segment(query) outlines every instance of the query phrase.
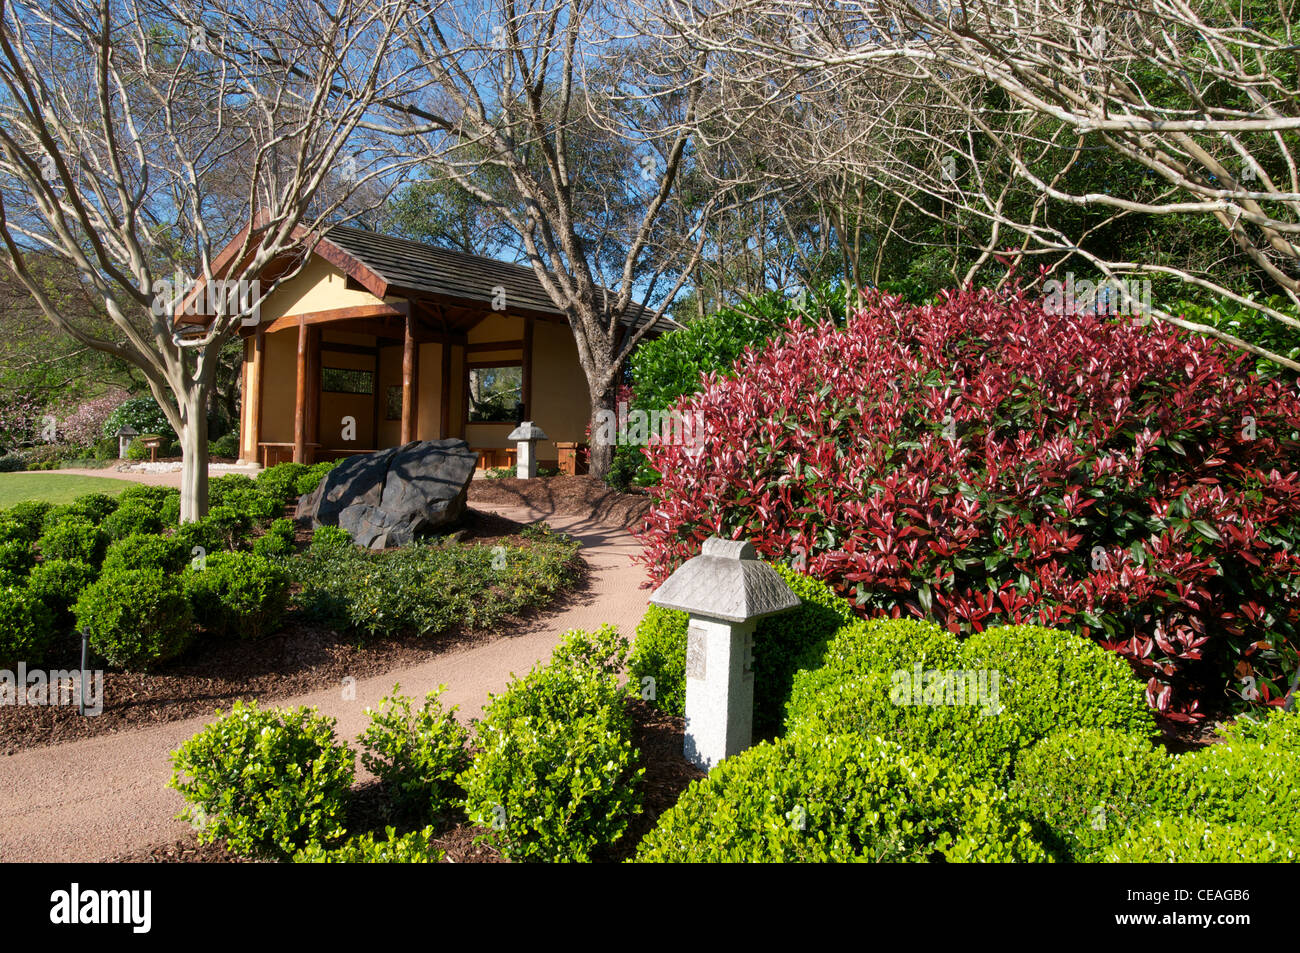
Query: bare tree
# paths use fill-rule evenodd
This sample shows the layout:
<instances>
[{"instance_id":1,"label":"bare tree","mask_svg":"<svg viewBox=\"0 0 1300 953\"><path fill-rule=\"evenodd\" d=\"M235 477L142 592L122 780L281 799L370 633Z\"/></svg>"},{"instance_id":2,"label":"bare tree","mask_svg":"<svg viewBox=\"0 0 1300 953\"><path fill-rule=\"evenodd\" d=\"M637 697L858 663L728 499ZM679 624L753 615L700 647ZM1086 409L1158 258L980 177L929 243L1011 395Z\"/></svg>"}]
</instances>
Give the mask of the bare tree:
<instances>
[{"instance_id":1,"label":"bare tree","mask_svg":"<svg viewBox=\"0 0 1300 953\"><path fill-rule=\"evenodd\" d=\"M302 266L311 242L326 222L344 217L345 203L389 173L388 161L365 134L368 114L402 82L389 68L400 4L370 0L207 0L198 4L157 0L0 0L0 235L6 264L53 325L84 345L116 356L141 370L183 447L182 520L195 520L207 511L207 410L223 347L243 324L255 323L261 300ZM36 253L67 261L105 310L103 330L70 320L34 274L28 260ZM273 262L278 273L270 283L257 283ZM233 252L218 254L234 239Z\"/></svg>"},{"instance_id":2,"label":"bare tree","mask_svg":"<svg viewBox=\"0 0 1300 953\"><path fill-rule=\"evenodd\" d=\"M685 64L670 61L659 73L648 68L644 42L617 5L590 0L489 0L411 6L406 35L412 68L424 71L427 96L394 131L406 137L421 163L501 215L554 305L568 314L594 414L613 407L622 363L675 297L697 261L711 201L699 203L670 230L681 176L692 160L689 145L699 87L680 83ZM614 448L595 442L590 471L598 477L607 472Z\"/></svg>"},{"instance_id":3,"label":"bare tree","mask_svg":"<svg viewBox=\"0 0 1300 953\"><path fill-rule=\"evenodd\" d=\"M698 4L665 0L655 10L664 31L709 64L699 75L708 82L720 60L734 67L728 102L719 107L738 136L765 114L769 141L793 143L806 163L844 166L917 212L982 236L965 278L1009 247L1012 261L1036 258L1051 270L1072 259L1089 263L1110 279L1140 276L1175 281L1300 330L1293 308L1274 308L1265 297L1272 291L1300 307L1300 178L1295 155L1300 118L1291 3L1246 5L1226 0L1101 0L1087 5L1058 0L1010 0L960 5L902 0L763 0ZM1218 229L1226 253L1250 262L1252 288L1243 287L1220 262L1132 261L1095 237L1117 222L1173 219ZM1174 324L1207 333L1296 370L1300 363L1154 304L1148 313ZM1099 188L1097 177L1076 174L1098 156L1127 173ZM787 121L773 128L770 117L777 108Z\"/></svg>"}]
</instances>

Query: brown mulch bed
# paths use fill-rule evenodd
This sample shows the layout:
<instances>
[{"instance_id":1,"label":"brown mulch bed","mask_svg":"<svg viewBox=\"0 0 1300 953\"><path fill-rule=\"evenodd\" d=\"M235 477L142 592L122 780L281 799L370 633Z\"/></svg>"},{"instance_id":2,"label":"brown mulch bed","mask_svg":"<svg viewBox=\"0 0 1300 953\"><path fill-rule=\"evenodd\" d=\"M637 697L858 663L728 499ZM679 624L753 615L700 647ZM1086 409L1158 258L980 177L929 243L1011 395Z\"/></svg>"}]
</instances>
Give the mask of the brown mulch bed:
<instances>
[{"instance_id":1,"label":"brown mulch bed","mask_svg":"<svg viewBox=\"0 0 1300 953\"><path fill-rule=\"evenodd\" d=\"M641 700L630 700L627 706L633 722L634 744L639 749L645 772L642 782L643 809L620 840L596 858L598 862L621 862L634 856L637 844L656 824L660 815L674 804L688 785L705 774L685 760L683 753L684 720L666 715ZM112 860L117 863L196 863L250 862L228 851L223 843L200 845L192 831L176 841L119 855ZM508 863L496 848L480 840L487 830L465 821L445 828L431 843L444 852L446 863ZM416 826L390 815L382 785L372 780L356 788L348 819L348 830L382 832L391 823L401 834Z\"/></svg>"},{"instance_id":2,"label":"brown mulch bed","mask_svg":"<svg viewBox=\"0 0 1300 953\"><path fill-rule=\"evenodd\" d=\"M595 522L636 529L652 504L652 497L636 488L627 492L616 491L602 481L586 475L572 476L560 475L526 480L514 478L476 479L471 482L468 498L470 502L501 506L527 506L544 513L558 513L586 516Z\"/></svg>"},{"instance_id":3,"label":"brown mulch bed","mask_svg":"<svg viewBox=\"0 0 1300 953\"><path fill-rule=\"evenodd\" d=\"M290 615L282 631L254 642L202 641L182 659L151 673L103 672L103 713L83 718L75 705L0 706L0 755L106 734L139 729L196 716L210 715L218 708L229 708L235 700L268 700L302 694L339 685L347 675L359 680L421 663L447 651L491 639L491 632L455 630L430 637L417 635L368 639L362 647L355 638ZM457 528L461 541L482 545L504 542L527 546L530 542L518 535L523 525L489 513L468 510ZM580 556L576 583L547 606L524 614L522 620L559 609L582 597L587 584ZM80 641L71 635L54 652L47 669L76 669L79 665ZM310 538L310 531L299 530L300 542Z\"/></svg>"}]
</instances>

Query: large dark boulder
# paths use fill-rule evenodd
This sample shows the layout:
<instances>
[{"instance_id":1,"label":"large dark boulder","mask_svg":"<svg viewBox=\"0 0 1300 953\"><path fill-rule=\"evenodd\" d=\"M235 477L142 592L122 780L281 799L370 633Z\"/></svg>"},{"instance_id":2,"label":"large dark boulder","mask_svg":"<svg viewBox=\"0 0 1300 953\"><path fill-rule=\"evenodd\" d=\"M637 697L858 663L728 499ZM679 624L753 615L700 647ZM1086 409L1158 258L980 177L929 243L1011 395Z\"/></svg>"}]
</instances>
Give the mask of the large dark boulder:
<instances>
[{"instance_id":1,"label":"large dark boulder","mask_svg":"<svg viewBox=\"0 0 1300 953\"><path fill-rule=\"evenodd\" d=\"M419 441L373 453L350 457L329 472L314 492L300 499L296 515L314 528L324 525L337 526L347 530L358 544L374 549L409 544L415 537L452 524L462 515L478 457L462 439L448 439L433 441Z\"/></svg>"}]
</instances>

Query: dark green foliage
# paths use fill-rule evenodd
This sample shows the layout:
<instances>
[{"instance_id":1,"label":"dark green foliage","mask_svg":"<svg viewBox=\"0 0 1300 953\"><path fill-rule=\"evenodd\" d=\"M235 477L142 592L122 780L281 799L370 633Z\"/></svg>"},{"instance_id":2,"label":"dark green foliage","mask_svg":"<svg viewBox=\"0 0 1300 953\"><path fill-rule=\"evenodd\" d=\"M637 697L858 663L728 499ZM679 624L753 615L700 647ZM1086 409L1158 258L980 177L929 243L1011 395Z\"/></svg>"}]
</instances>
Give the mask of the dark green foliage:
<instances>
[{"instance_id":1,"label":"dark green foliage","mask_svg":"<svg viewBox=\"0 0 1300 953\"><path fill-rule=\"evenodd\" d=\"M259 554L243 552L217 552L191 564L184 572L183 585L195 618L214 636L253 639L278 631L282 624L289 594L289 577L280 564Z\"/></svg>"},{"instance_id":2,"label":"dark green foliage","mask_svg":"<svg viewBox=\"0 0 1300 953\"><path fill-rule=\"evenodd\" d=\"M577 542L556 536L544 537L524 546L483 546L429 542L377 553L359 550L341 530L328 533L318 529L308 550L292 566L301 590L297 601L311 617L373 635L389 635L404 632L432 635L459 625L481 629L528 607L543 604L575 579Z\"/></svg>"},{"instance_id":3,"label":"dark green foliage","mask_svg":"<svg viewBox=\"0 0 1300 953\"><path fill-rule=\"evenodd\" d=\"M194 630L190 609L178 578L149 567L107 572L83 591L74 608L78 628L89 633L91 648L113 666L132 671L147 670L180 655L192 641Z\"/></svg>"},{"instance_id":4,"label":"dark green foliage","mask_svg":"<svg viewBox=\"0 0 1300 953\"><path fill-rule=\"evenodd\" d=\"M22 539L5 539L0 541L0 572L14 578L21 578L26 576L30 571L35 563L35 557L31 544Z\"/></svg>"},{"instance_id":5,"label":"dark green foliage","mask_svg":"<svg viewBox=\"0 0 1300 953\"><path fill-rule=\"evenodd\" d=\"M128 425L139 434L160 434L172 439L177 436L161 408L152 397L146 396L129 398L112 411L105 420L102 431L104 436L116 438L117 433L124 425Z\"/></svg>"},{"instance_id":6,"label":"dark green foliage","mask_svg":"<svg viewBox=\"0 0 1300 953\"><path fill-rule=\"evenodd\" d=\"M50 503L43 501L25 501L16 504L0 513L0 520L7 524L16 524L22 537L33 544L42 534L45 517L53 507Z\"/></svg>"},{"instance_id":7,"label":"dark green foliage","mask_svg":"<svg viewBox=\"0 0 1300 953\"><path fill-rule=\"evenodd\" d=\"M41 598L27 588L0 583L0 666L12 670L20 661L34 667L42 664L56 635L54 614Z\"/></svg>"},{"instance_id":8,"label":"dark green foliage","mask_svg":"<svg viewBox=\"0 0 1300 953\"><path fill-rule=\"evenodd\" d=\"M99 525L118 508L119 502L117 498L103 493L91 493L77 497L68 506L68 514L83 517L94 524Z\"/></svg>"},{"instance_id":9,"label":"dark green foliage","mask_svg":"<svg viewBox=\"0 0 1300 953\"><path fill-rule=\"evenodd\" d=\"M179 816L197 826L199 843L211 843L224 838L230 850L242 855L286 859L310 845L329 846L344 835L343 820L355 769L353 753L334 737L334 721L306 708L267 711L236 701L231 710L184 743L172 756L173 775L168 785L179 791L189 805Z\"/></svg>"},{"instance_id":10,"label":"dark green foliage","mask_svg":"<svg viewBox=\"0 0 1300 953\"><path fill-rule=\"evenodd\" d=\"M296 482L310 469L302 463L286 462L264 469L256 476L256 485L263 493L285 505L298 497Z\"/></svg>"},{"instance_id":11,"label":"dark green foliage","mask_svg":"<svg viewBox=\"0 0 1300 953\"><path fill-rule=\"evenodd\" d=\"M252 551L260 555L274 558L279 557L285 557L291 555L295 549L295 528L292 520L285 518L280 518L272 522L264 535L254 540Z\"/></svg>"},{"instance_id":12,"label":"dark green foliage","mask_svg":"<svg viewBox=\"0 0 1300 953\"><path fill-rule=\"evenodd\" d=\"M190 553L183 541L177 538L156 533L135 533L109 545L101 568L104 573L128 569L151 568L167 574L179 573L190 559Z\"/></svg>"},{"instance_id":13,"label":"dark green foliage","mask_svg":"<svg viewBox=\"0 0 1300 953\"><path fill-rule=\"evenodd\" d=\"M61 559L50 559L42 562L31 571L26 583L28 592L51 611L55 628L60 632L70 632L76 625L72 610L82 591L96 579L98 574L93 567L83 562Z\"/></svg>"},{"instance_id":14,"label":"dark green foliage","mask_svg":"<svg viewBox=\"0 0 1300 953\"><path fill-rule=\"evenodd\" d=\"M51 526L48 517L46 521L46 529L36 544L43 559L66 559L84 562L93 566L100 566L109 542L108 534L101 528L83 517L68 515Z\"/></svg>"},{"instance_id":15,"label":"dark green foliage","mask_svg":"<svg viewBox=\"0 0 1300 953\"><path fill-rule=\"evenodd\" d=\"M343 461L330 461L313 464L296 478L294 486L296 493L301 496L313 492L324 478L327 473Z\"/></svg>"},{"instance_id":16,"label":"dark green foliage","mask_svg":"<svg viewBox=\"0 0 1300 953\"><path fill-rule=\"evenodd\" d=\"M118 540L130 535L140 533L159 533L165 525L159 507L145 500L133 500L120 506L117 510L105 518L101 526L111 539Z\"/></svg>"}]
</instances>

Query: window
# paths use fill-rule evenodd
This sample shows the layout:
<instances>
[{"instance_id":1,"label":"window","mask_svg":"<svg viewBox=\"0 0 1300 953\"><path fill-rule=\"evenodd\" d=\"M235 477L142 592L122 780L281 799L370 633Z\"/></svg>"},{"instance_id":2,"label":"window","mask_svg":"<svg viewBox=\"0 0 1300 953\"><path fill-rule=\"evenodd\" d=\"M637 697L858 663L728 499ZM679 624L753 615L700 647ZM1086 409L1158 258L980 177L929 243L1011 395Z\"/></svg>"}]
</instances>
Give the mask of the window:
<instances>
[{"instance_id":1,"label":"window","mask_svg":"<svg viewBox=\"0 0 1300 953\"><path fill-rule=\"evenodd\" d=\"M370 395L374 393L374 375L372 371L358 369L322 367L321 391L329 392Z\"/></svg>"},{"instance_id":2,"label":"window","mask_svg":"<svg viewBox=\"0 0 1300 953\"><path fill-rule=\"evenodd\" d=\"M471 422L518 422L523 412L522 366L514 365L468 368L468 386L469 394L467 420Z\"/></svg>"}]
</instances>

